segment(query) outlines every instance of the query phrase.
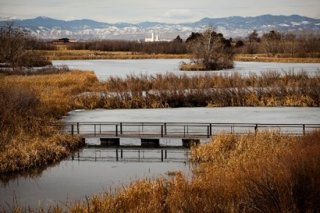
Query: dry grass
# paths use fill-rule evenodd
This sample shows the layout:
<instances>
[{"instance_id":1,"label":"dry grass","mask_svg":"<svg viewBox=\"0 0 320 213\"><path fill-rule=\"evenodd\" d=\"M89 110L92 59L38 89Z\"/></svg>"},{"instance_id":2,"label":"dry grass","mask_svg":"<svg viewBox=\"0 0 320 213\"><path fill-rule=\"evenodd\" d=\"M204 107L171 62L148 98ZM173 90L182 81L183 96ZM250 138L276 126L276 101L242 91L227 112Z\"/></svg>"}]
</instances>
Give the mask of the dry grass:
<instances>
[{"instance_id":1,"label":"dry grass","mask_svg":"<svg viewBox=\"0 0 320 213\"><path fill-rule=\"evenodd\" d=\"M284 135L274 132L265 132L240 136L232 135L218 135L208 144L192 148L192 160L196 163L193 177L190 181L180 173L168 180L163 179L153 180L143 180L133 183L116 194L102 194L88 198L83 202L72 203L69 207L68 212L160 212L294 212L320 212L319 196L320 172L320 131L301 137ZM53 207L50 212L64 212L58 207Z\"/></svg>"},{"instance_id":2,"label":"dry grass","mask_svg":"<svg viewBox=\"0 0 320 213\"><path fill-rule=\"evenodd\" d=\"M151 54L139 52L126 52L108 51L104 51L82 50L73 50L59 49L61 50L45 51L39 51L42 53L50 60L75 60L98 59L181 59L190 58L190 55L186 54Z\"/></svg>"},{"instance_id":3,"label":"dry grass","mask_svg":"<svg viewBox=\"0 0 320 213\"><path fill-rule=\"evenodd\" d=\"M252 74L247 76L241 75L239 73L227 74L216 74L196 76L178 75L171 74L150 76L145 75L141 76L129 76L126 78L112 78L100 84L100 86L94 89L95 93L75 97L75 101L77 105L87 108L153 108L170 107L231 106L320 106L320 80L319 75L313 76L309 76L305 73L289 73L267 72L261 75ZM101 93L106 94L110 95L101 95Z\"/></svg>"},{"instance_id":4,"label":"dry grass","mask_svg":"<svg viewBox=\"0 0 320 213\"><path fill-rule=\"evenodd\" d=\"M66 48L60 47L56 50L39 50L38 52L42 54L49 60L79 60L102 59L158 59L186 59L191 58L191 54L152 54L140 52L111 51L85 50L69 50ZM262 62L270 62L293 63L320 63L320 58L295 58L284 56L279 55L273 56L266 54L236 54L234 58L235 61ZM186 64L179 67L184 71L190 70L195 71L201 71L205 69L198 65Z\"/></svg>"},{"instance_id":5,"label":"dry grass","mask_svg":"<svg viewBox=\"0 0 320 213\"><path fill-rule=\"evenodd\" d=\"M81 145L79 138L61 134L57 127L50 126L50 122L55 122L69 111L75 108L73 104L73 96L87 90L98 81L92 72L68 72L66 73L41 75L19 76L13 75L0 77L0 113L1 117L0 124L0 174L24 171L34 167L43 167L51 163L55 162L68 155Z\"/></svg>"},{"instance_id":6,"label":"dry grass","mask_svg":"<svg viewBox=\"0 0 320 213\"><path fill-rule=\"evenodd\" d=\"M289 56L279 54L275 56L271 56L267 54L236 54L234 60L238 61L255 62L269 62L288 63L320 63L320 58L308 58L302 57L298 58L288 57Z\"/></svg>"},{"instance_id":7,"label":"dry grass","mask_svg":"<svg viewBox=\"0 0 320 213\"><path fill-rule=\"evenodd\" d=\"M186 63L182 63L179 68L182 71L203 71L207 70L204 66L200 64Z\"/></svg>"},{"instance_id":8,"label":"dry grass","mask_svg":"<svg viewBox=\"0 0 320 213\"><path fill-rule=\"evenodd\" d=\"M85 202L75 203L70 206L69 212L255 212L259 211L268 212L316 212L320 210L318 202L319 198L320 170L320 132L316 132L310 136L296 137L267 132L255 135L251 134L241 136L229 135L218 135L210 144L192 148L192 160L198 164L195 169L194 176L191 181L179 174L168 180L139 181L131 185L115 195L105 194L90 198ZM138 97L146 103L141 91L160 90L162 101L171 98L181 97L181 103L186 102L185 97L181 96L187 89L197 91L193 97L198 97L204 93L198 92L216 86L230 92L229 87L241 88L246 87L275 87L275 91L283 87L301 87L301 91L310 90L317 96L319 90L314 91L319 83L319 77L309 77L303 74L287 74L282 77L275 73L270 73L264 76L251 76L243 77L239 75L227 76L216 75L211 77L189 77L185 76L161 75L152 78L144 77L129 77L125 79L111 79L107 82L99 83L92 72L69 72L57 74L26 76L0 76L0 83L1 142L0 157L0 174L27 170L33 167L41 167L57 161L66 156L80 145L78 138L62 135L56 128L47 126L48 121L54 121L70 110L78 107L115 106L122 100L123 106L141 107ZM82 99L88 102L80 102L79 93L92 92L117 92L117 98L102 99L97 96L92 97L89 102L87 97ZM158 95L148 100L155 107L159 107ZM63 212L59 207L53 207L50 212ZM241 93L234 93L235 98ZM197 99L189 99L191 103ZM131 92L127 95L122 92Z\"/></svg>"}]
</instances>

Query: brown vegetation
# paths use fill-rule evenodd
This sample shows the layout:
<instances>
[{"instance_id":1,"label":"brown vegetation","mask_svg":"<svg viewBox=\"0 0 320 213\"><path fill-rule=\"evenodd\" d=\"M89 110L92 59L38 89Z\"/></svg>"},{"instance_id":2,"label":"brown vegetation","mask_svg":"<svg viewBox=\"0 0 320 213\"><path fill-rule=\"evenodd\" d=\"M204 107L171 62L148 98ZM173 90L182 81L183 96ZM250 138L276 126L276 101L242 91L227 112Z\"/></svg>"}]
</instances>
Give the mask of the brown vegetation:
<instances>
[{"instance_id":1,"label":"brown vegetation","mask_svg":"<svg viewBox=\"0 0 320 213\"><path fill-rule=\"evenodd\" d=\"M129 76L125 79L119 78L111 78L104 82L99 82L92 72L61 71L57 74L37 75L33 73L26 76L16 75L6 75L0 77L0 111L1 119L0 123L1 133L0 159L1 173L23 170L27 168L39 165L39 156L45 162L50 162L50 158L59 159L67 154L60 155L59 153L69 153L53 145L53 138L57 139L55 143L67 145L64 141L70 141L75 140L66 136L61 136L57 128L49 127L48 124L52 121L56 122L61 116L74 109L81 108L91 109L96 108L151 108L174 107L211 106L320 106L320 76L309 77L305 72L300 74L271 72L260 75L252 74L248 76L242 76L236 73L229 75L221 74L214 75L192 76L183 75L177 76L172 74L151 76ZM28 149L39 150L32 152ZM47 154L43 154L42 148ZM46 164L41 161L41 165Z\"/></svg>"},{"instance_id":2,"label":"brown vegetation","mask_svg":"<svg viewBox=\"0 0 320 213\"><path fill-rule=\"evenodd\" d=\"M153 54L137 52L124 52L112 51L80 50L68 50L62 49L64 50L42 51L38 51L41 53L45 55L48 59L53 60L74 60L97 59L183 59L191 57L187 54Z\"/></svg>"},{"instance_id":3,"label":"brown vegetation","mask_svg":"<svg viewBox=\"0 0 320 213\"><path fill-rule=\"evenodd\" d=\"M289 55L285 54L277 54L273 56L266 54L236 54L234 59L235 61L260 62L267 62L286 63L320 63L320 56L319 58L315 58L299 57L301 58L295 57L290 57Z\"/></svg>"},{"instance_id":4,"label":"brown vegetation","mask_svg":"<svg viewBox=\"0 0 320 213\"><path fill-rule=\"evenodd\" d=\"M66 73L42 75L18 76L13 75L0 77L0 143L0 174L9 173L26 170L35 167L43 167L51 163L55 162L68 155L81 145L79 138L61 134L60 128L49 125L53 122L57 122L58 118L65 114L73 108L71 99L73 94L77 94L88 89L88 86L97 81L93 73L79 72L66 72Z\"/></svg>"},{"instance_id":5,"label":"brown vegetation","mask_svg":"<svg viewBox=\"0 0 320 213\"><path fill-rule=\"evenodd\" d=\"M192 147L191 160L195 162L193 176L191 180L179 174L168 180L163 179L153 180L143 180L133 183L114 195L108 193L91 197L84 201L69 205L68 212L160 212L294 212L320 212L319 196L320 172L320 131L301 137L284 135L273 132L265 132L240 136L232 135L217 135L209 144ZM50 212L64 212L60 207L52 207Z\"/></svg>"},{"instance_id":6,"label":"brown vegetation","mask_svg":"<svg viewBox=\"0 0 320 213\"><path fill-rule=\"evenodd\" d=\"M51 59L137 59L160 58L190 58L192 51L191 42L201 38L201 33L193 33L184 41L179 37L170 42L161 42L149 43L133 41L117 40L105 40L69 43L61 45L54 45L47 42L37 40L33 42L34 49L45 50L45 55ZM283 33L271 31L260 36L257 32L253 31L245 39L224 39L224 43L229 42L234 49L236 56L236 60L245 61L277 62L296 63L319 63L320 53L320 45L319 36L310 34L298 35L291 33ZM201 48L197 50L204 52L205 48ZM216 34L220 36L223 34Z\"/></svg>"},{"instance_id":7,"label":"brown vegetation","mask_svg":"<svg viewBox=\"0 0 320 213\"><path fill-rule=\"evenodd\" d=\"M135 52L151 54L187 54L186 44L179 39L176 39L170 42L141 42L137 41L115 40L101 40L95 41L81 42L75 43L68 45L68 50L85 50L106 51Z\"/></svg>"},{"instance_id":8,"label":"brown vegetation","mask_svg":"<svg viewBox=\"0 0 320 213\"><path fill-rule=\"evenodd\" d=\"M188 48L192 55L192 59L191 57L192 64L190 68L194 68L196 66L197 69L201 68L201 70L219 70L224 69L233 68L233 48L231 44L231 40L225 39L221 33L217 33L210 28L201 33L196 36L191 40L189 37L188 44ZM180 68L185 71L188 66L181 66Z\"/></svg>"},{"instance_id":9,"label":"brown vegetation","mask_svg":"<svg viewBox=\"0 0 320 213\"><path fill-rule=\"evenodd\" d=\"M44 47L49 48L45 45L39 40L33 38L22 30L10 24L6 27L0 28L0 63L10 67L14 70L18 67L29 67L50 65L52 63L46 59L44 56L34 51L36 49L43 49Z\"/></svg>"},{"instance_id":10,"label":"brown vegetation","mask_svg":"<svg viewBox=\"0 0 320 213\"><path fill-rule=\"evenodd\" d=\"M236 53L247 54L266 54L270 57L281 56L287 58L320 58L320 40L319 35L306 34L304 35L296 35L292 33L283 33L275 31L271 31L263 34L259 37L258 32L254 31L248 35L248 37L244 40L238 40L237 43L242 43L242 45L237 45L235 49Z\"/></svg>"},{"instance_id":11,"label":"brown vegetation","mask_svg":"<svg viewBox=\"0 0 320 213\"><path fill-rule=\"evenodd\" d=\"M270 71L261 75L251 74L247 76L243 76L238 73L228 74L212 74L192 76L182 75L177 76L172 74L149 76L129 76L126 78L118 78L114 77L100 84L99 88L92 89L95 93L77 96L74 101L79 107L94 108L150 108L173 107L225 106L320 106L320 95L319 90L320 76L309 76L305 73L282 73Z\"/></svg>"},{"instance_id":12,"label":"brown vegetation","mask_svg":"<svg viewBox=\"0 0 320 213\"><path fill-rule=\"evenodd\" d=\"M302 106L320 106L319 76L310 77L305 73L281 73L273 72L257 75L242 76L236 73L231 75L178 76L172 75L143 76L137 77L129 76L125 79L112 78L105 82L98 82L93 72L79 72L73 71L56 74L20 76L16 75L0 76L0 174L6 174L36 167L44 167L65 157L81 145L78 138L61 134L58 128L49 124L74 108L130 108L174 106L229 105L243 105L250 104L278 106L282 104ZM319 212L320 157L320 133L316 132L310 135L302 137L289 136L278 133L262 132L262 133L239 136L233 135L217 135L212 143L192 148L191 160L196 163L193 178L190 180L179 173L169 180L142 180L132 184L115 195L105 194L88 198L86 202L75 203L69 206L68 212L210 212L214 211L233 212L254 212L258 211L275 212ZM51 207L50 212L62 212L61 207ZM18 206L15 212L23 212Z\"/></svg>"}]
</instances>

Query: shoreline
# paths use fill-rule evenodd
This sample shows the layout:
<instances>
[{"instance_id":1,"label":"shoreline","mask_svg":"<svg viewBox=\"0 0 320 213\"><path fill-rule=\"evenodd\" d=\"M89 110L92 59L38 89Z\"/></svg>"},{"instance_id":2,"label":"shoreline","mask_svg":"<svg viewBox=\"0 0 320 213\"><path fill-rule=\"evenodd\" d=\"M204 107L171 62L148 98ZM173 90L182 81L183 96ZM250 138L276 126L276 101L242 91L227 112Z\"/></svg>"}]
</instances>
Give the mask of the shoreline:
<instances>
[{"instance_id":1,"label":"shoreline","mask_svg":"<svg viewBox=\"0 0 320 213\"><path fill-rule=\"evenodd\" d=\"M121 60L150 59L190 59L192 55L188 54L152 54L136 52L128 52L106 51L101 51L79 50L60 50L56 51L38 51L44 55L50 60L93 60L106 59ZM290 63L320 63L320 58L300 58L282 57L281 55L273 56L266 56L266 54L256 54L250 55L236 54L233 61L252 62L267 62Z\"/></svg>"}]
</instances>

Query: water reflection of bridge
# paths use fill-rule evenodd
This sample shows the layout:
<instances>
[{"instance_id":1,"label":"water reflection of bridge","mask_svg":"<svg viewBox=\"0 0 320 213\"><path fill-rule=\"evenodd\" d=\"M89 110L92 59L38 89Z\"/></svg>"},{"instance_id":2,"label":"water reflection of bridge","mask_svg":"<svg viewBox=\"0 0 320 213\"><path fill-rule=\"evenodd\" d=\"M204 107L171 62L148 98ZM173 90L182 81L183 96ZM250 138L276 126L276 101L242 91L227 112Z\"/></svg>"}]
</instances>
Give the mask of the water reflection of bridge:
<instances>
[{"instance_id":1,"label":"water reflection of bridge","mask_svg":"<svg viewBox=\"0 0 320 213\"><path fill-rule=\"evenodd\" d=\"M96 161L100 162L107 161L115 162L113 161L128 162L175 162L188 163L189 149L185 148L174 148L170 147L154 148L136 148L132 147L120 148L93 148L95 147L88 148L88 147L80 151L75 153L68 159L75 161Z\"/></svg>"}]
</instances>

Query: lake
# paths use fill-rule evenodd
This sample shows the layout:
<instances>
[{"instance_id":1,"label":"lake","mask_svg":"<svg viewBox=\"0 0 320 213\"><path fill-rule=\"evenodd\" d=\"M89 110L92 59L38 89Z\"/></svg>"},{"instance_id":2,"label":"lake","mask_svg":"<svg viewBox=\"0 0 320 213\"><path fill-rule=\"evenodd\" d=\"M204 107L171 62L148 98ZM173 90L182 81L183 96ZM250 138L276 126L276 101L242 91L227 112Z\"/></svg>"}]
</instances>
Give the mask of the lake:
<instances>
[{"instance_id":1,"label":"lake","mask_svg":"<svg viewBox=\"0 0 320 213\"><path fill-rule=\"evenodd\" d=\"M120 109L108 110L104 109L88 110L77 110L70 112L68 116L64 118L64 122L188 122L211 123L267 123L282 124L305 123L305 124L320 123L320 108L312 107L212 107L214 108L206 107L199 107L195 108L172 108L150 109Z\"/></svg>"},{"instance_id":2,"label":"lake","mask_svg":"<svg viewBox=\"0 0 320 213\"><path fill-rule=\"evenodd\" d=\"M179 71L179 66L181 62L189 62L189 59L145 59L143 60L56 60L52 61L53 65L67 65L70 69L93 70L100 80L105 80L112 76L115 77L125 77L132 74L136 75L145 74L151 75L158 74L172 73L177 74L181 74L196 75L210 73L225 73L238 72L242 74L256 73L259 74L268 71L277 71L281 72L286 71L305 71L312 75L320 72L320 63L276 63L254 62L235 62L233 69L218 71L201 72L183 71Z\"/></svg>"},{"instance_id":3,"label":"lake","mask_svg":"<svg viewBox=\"0 0 320 213\"><path fill-rule=\"evenodd\" d=\"M127 184L132 181L142 178L168 177L168 172L173 171L181 171L187 175L191 176L190 164L188 162L188 150L179 148L168 148L168 158L162 162L160 153L162 148L154 149L132 148L123 150L123 158L117 157L115 148L101 148L85 148L72 156L56 165L50 167L34 176L22 176L3 182L0 188L0 205L8 208L7 204L11 204L14 197L21 206L27 206L36 207L41 206L45 208L51 204L58 204L65 205L66 201L82 200L87 196L108 191L113 191ZM107 110L103 109L89 110L76 110L69 113L70 114L62 119L66 122L192 122L239 123L243 122L256 123L264 123L287 124L297 123L314 124L320 123L320 108L296 107L221 107L213 108L203 107L201 108L178 108L156 109L125 109ZM93 144L98 142L99 138L91 138L86 140L93 142ZM172 144L172 142L163 141L162 143ZM120 143L126 143L125 140Z\"/></svg>"},{"instance_id":4,"label":"lake","mask_svg":"<svg viewBox=\"0 0 320 213\"><path fill-rule=\"evenodd\" d=\"M127 148L122 150L122 157L116 158L116 149L95 147L91 148L88 147L81 150L68 158L53 166L48 168L36 175L32 174L15 178L8 181L0 181L0 212L2 207L8 211L14 200L16 204L22 207L29 206L33 208L39 207L48 208L49 205L54 205L58 204L64 207L69 202L79 200L84 200L86 196L94 195L99 193L108 192L114 192L131 182L140 179L164 177L165 178L169 177L169 172L180 171L189 176L191 175L191 166L188 162L188 149L178 148L168 148L166 158L161 161L161 149L149 149Z\"/></svg>"},{"instance_id":5,"label":"lake","mask_svg":"<svg viewBox=\"0 0 320 213\"><path fill-rule=\"evenodd\" d=\"M57 164L35 174L20 176L1 182L0 193L0 208L8 209L14 203L24 206L37 207L41 206L45 208L49 205L58 204L65 206L67 202L82 200L87 196L108 191L113 192L132 181L145 178L168 177L168 172L179 170L191 177L191 168L188 162L188 149L172 148L168 149L168 158L162 161L160 156L161 148L144 150L140 148L123 149L123 158L116 158L116 149L96 147L92 148L87 147ZM297 107L229 107L205 108L196 108L150 109L126 109L106 110L102 109L90 110L76 110L71 112L62 119L66 122L186 122L229 123L262 123L285 124L315 124L320 123L320 108ZM208 72L184 72L177 70L182 60L178 59L158 59L156 60L79 60L53 61L53 65L66 65L73 69L94 70L99 80L106 80L111 76L124 77L131 74L137 75L144 74L148 75L169 73L195 75L204 74ZM220 71L210 73L228 73L236 71L243 74L255 73L260 74L267 71L306 71L311 75L320 73L320 64L241 62L235 62L235 69ZM91 138L87 140L95 143L99 142L99 138ZM130 141L123 141L123 143L130 143Z\"/></svg>"}]
</instances>

